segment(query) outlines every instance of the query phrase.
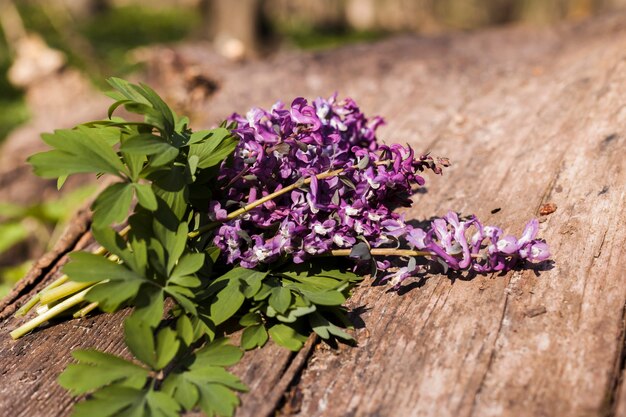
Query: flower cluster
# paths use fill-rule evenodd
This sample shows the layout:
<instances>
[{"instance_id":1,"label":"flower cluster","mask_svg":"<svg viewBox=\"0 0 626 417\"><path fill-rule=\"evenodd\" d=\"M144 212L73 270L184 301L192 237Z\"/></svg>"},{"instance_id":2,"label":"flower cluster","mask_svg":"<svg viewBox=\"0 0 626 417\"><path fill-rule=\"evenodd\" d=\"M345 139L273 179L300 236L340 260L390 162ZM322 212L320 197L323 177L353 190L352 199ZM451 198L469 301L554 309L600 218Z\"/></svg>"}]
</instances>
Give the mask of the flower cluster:
<instances>
[{"instance_id":1,"label":"flower cluster","mask_svg":"<svg viewBox=\"0 0 626 417\"><path fill-rule=\"evenodd\" d=\"M405 237L407 244L413 249L426 252L440 260L445 267L455 270L463 270L472 269L478 273L505 271L512 269L520 259L536 262L540 262L549 258L550 254L546 243L536 238L538 231L538 221L534 218L527 223L520 238L510 235L505 235L500 228L492 226L484 226L474 215L462 222L455 212L450 212L443 217L433 220L430 227L427 231L407 225ZM386 278L396 284L412 274L414 269L402 269Z\"/></svg>"},{"instance_id":2,"label":"flower cluster","mask_svg":"<svg viewBox=\"0 0 626 417\"><path fill-rule=\"evenodd\" d=\"M424 185L423 172L427 170L440 174L449 161L428 155L416 156L409 146L379 144L374 131L384 122L378 117L368 120L350 98L339 102L334 96L327 100L318 98L311 103L302 98L296 98L288 108L279 102L268 111L253 108L245 117L235 114L230 118L239 125L234 131L240 138L232 163L222 165L218 179L223 194L214 196L209 208L212 218L223 223L213 239L228 263L238 263L251 269L262 263L270 263L288 254L295 262L301 262L309 257L352 249L358 242L365 242L368 248L389 248L389 255L393 255L393 249L407 244L418 253L439 259L452 269L472 269L481 272L510 269L518 259L541 260L549 256L546 245L535 240L537 221L529 223L520 240L504 235L499 228L484 227L474 218L463 222L453 213L434 221L429 231L407 225L402 216L393 211L398 207L412 205L411 196L417 187ZM389 276L396 285L415 271L415 262ZM231 219L229 213L269 195L275 197ZM377 262L380 269L389 269L390 262ZM477 229L471 238L467 238L469 227Z\"/></svg>"}]
</instances>

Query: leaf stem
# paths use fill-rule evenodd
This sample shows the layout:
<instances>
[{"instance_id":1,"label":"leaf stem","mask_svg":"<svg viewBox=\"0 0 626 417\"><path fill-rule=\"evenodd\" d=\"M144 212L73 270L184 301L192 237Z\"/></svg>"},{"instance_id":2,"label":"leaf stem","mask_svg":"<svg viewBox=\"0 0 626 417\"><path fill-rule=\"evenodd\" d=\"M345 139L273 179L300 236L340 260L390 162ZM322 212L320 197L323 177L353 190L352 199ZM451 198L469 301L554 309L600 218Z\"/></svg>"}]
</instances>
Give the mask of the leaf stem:
<instances>
[{"instance_id":1,"label":"leaf stem","mask_svg":"<svg viewBox=\"0 0 626 417\"><path fill-rule=\"evenodd\" d=\"M38 316L11 332L10 336L15 340L21 337L34 329L40 325L61 313L82 302L85 300L85 296L89 290L88 288L72 296L53 307L46 312Z\"/></svg>"},{"instance_id":2,"label":"leaf stem","mask_svg":"<svg viewBox=\"0 0 626 417\"><path fill-rule=\"evenodd\" d=\"M439 256L435 253L427 251L421 251L406 249L384 248L370 248L370 254L374 256L423 256L436 257ZM339 249L333 250L320 255L321 256L350 256L352 249ZM470 254L471 258L478 259L483 258L483 255L479 254Z\"/></svg>"},{"instance_id":3,"label":"leaf stem","mask_svg":"<svg viewBox=\"0 0 626 417\"><path fill-rule=\"evenodd\" d=\"M432 252L424 251L419 251L407 249L385 248L370 248L370 254L374 256L433 256ZM336 250L332 250L326 254L328 256L350 256L352 249L338 249Z\"/></svg>"}]
</instances>

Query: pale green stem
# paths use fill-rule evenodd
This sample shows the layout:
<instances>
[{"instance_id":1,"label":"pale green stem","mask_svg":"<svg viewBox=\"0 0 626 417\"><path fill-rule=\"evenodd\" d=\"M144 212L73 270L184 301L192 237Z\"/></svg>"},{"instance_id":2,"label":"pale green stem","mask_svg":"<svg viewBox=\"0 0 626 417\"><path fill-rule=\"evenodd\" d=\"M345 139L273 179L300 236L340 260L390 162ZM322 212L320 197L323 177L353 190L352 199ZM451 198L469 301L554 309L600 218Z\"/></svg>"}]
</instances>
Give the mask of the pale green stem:
<instances>
[{"instance_id":1,"label":"pale green stem","mask_svg":"<svg viewBox=\"0 0 626 417\"><path fill-rule=\"evenodd\" d=\"M47 291L41 293L40 298L40 303L44 305L52 303L76 293L82 290L95 284L97 282L80 282L70 281L60 286Z\"/></svg>"},{"instance_id":2,"label":"pale green stem","mask_svg":"<svg viewBox=\"0 0 626 417\"><path fill-rule=\"evenodd\" d=\"M27 313L40 302L40 297L43 292L50 290L57 287L66 282L70 278L66 275L64 275L59 278L51 283L38 293L36 294L15 313L16 318L17 317L23 316Z\"/></svg>"},{"instance_id":3,"label":"pale green stem","mask_svg":"<svg viewBox=\"0 0 626 417\"><path fill-rule=\"evenodd\" d=\"M15 340L21 337L52 318L85 300L85 296L90 289L86 289L68 298L50 309L46 312L38 316L11 332L10 336Z\"/></svg>"},{"instance_id":4,"label":"pale green stem","mask_svg":"<svg viewBox=\"0 0 626 417\"><path fill-rule=\"evenodd\" d=\"M73 315L74 318L83 318L92 311L98 307L99 303L97 302L93 302L91 303L85 307L79 310L75 313Z\"/></svg>"},{"instance_id":5,"label":"pale green stem","mask_svg":"<svg viewBox=\"0 0 626 417\"><path fill-rule=\"evenodd\" d=\"M69 278L67 275L63 275L57 279L36 294L15 313L15 317L23 316L39 303L46 304L52 301L46 298L48 301L43 303L41 299L43 293L47 292L63 284L69 280ZM91 253L99 255L104 255L107 251L104 247L100 246ZM122 236L125 236L130 230L130 226L127 226L118 233ZM72 295L70 293L65 295Z\"/></svg>"}]
</instances>

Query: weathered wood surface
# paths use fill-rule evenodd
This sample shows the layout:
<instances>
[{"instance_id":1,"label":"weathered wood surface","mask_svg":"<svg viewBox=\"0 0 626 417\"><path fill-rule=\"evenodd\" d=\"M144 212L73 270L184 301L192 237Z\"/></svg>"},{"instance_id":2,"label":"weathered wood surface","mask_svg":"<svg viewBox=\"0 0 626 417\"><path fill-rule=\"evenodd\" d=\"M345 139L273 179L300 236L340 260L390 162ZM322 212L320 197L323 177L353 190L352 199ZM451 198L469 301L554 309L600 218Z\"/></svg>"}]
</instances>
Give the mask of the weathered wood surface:
<instances>
[{"instance_id":1,"label":"weathered wood surface","mask_svg":"<svg viewBox=\"0 0 626 417\"><path fill-rule=\"evenodd\" d=\"M334 350L312 339L307 350L295 355L272 346L248 354L235 370L251 387L237 416L270 416L274 414L310 416L626 416L626 384L620 384L624 376L626 225L626 14L540 32L517 28L431 39L405 38L310 55L282 55L271 60L242 66L220 63L196 46L156 52L149 80L162 82L160 91L183 98L180 79L170 77L179 67L192 68L199 80L214 80L219 88L213 94L193 94L197 126L212 124L233 110L244 111L252 105L269 106L275 99L330 94L335 91L354 97L368 114L383 114L389 123L379 135L389 142L408 142L419 150L449 157L455 164L441 178L431 178L425 194L420 194L407 216L420 220L452 210L476 215L515 233L547 203L556 203L557 211L542 218L541 233L552 247L554 264L542 270L521 270L501 276L481 276L470 279L433 276L399 295L380 287L362 286L350 301L359 347ZM10 317L12 311L49 280L64 260L60 252L33 280L7 299L0 314L0 370L0 408L6 416L66 416L72 401L53 381L69 360L71 348L94 346L114 352L122 352L120 325L124 313L64 322L12 342L7 333L21 321ZM67 250L87 243L76 234L68 242Z\"/></svg>"}]
</instances>

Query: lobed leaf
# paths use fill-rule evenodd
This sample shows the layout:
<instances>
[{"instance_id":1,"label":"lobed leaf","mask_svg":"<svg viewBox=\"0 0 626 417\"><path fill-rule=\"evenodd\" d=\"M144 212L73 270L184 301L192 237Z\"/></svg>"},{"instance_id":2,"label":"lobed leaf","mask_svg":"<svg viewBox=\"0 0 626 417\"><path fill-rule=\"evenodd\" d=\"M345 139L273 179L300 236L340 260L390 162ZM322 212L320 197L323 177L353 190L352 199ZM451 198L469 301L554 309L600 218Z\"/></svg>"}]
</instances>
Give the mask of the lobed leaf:
<instances>
[{"instance_id":1,"label":"lobed leaf","mask_svg":"<svg viewBox=\"0 0 626 417\"><path fill-rule=\"evenodd\" d=\"M268 339L268 334L263 324L258 324L246 328L243 332L241 340L241 347L246 350L254 349L255 348L264 346Z\"/></svg>"},{"instance_id":2,"label":"lobed leaf","mask_svg":"<svg viewBox=\"0 0 626 417\"><path fill-rule=\"evenodd\" d=\"M276 324L270 328L268 332L270 336L275 343L293 351L297 351L301 349L306 337L302 335L297 332L291 327L284 324Z\"/></svg>"},{"instance_id":3,"label":"lobed leaf","mask_svg":"<svg viewBox=\"0 0 626 417\"><path fill-rule=\"evenodd\" d=\"M76 350L71 353L79 363L70 364L66 369L59 377L59 384L75 395L87 393L115 382L119 382L123 383L127 386L138 387L142 387L147 379L149 374L148 370L116 356L92 349Z\"/></svg>"},{"instance_id":4,"label":"lobed leaf","mask_svg":"<svg viewBox=\"0 0 626 417\"><path fill-rule=\"evenodd\" d=\"M111 185L101 192L92 205L93 215L93 221L94 227L104 227L116 223L121 223L127 216L132 202L133 190L133 185L129 183L117 183Z\"/></svg>"}]
</instances>

